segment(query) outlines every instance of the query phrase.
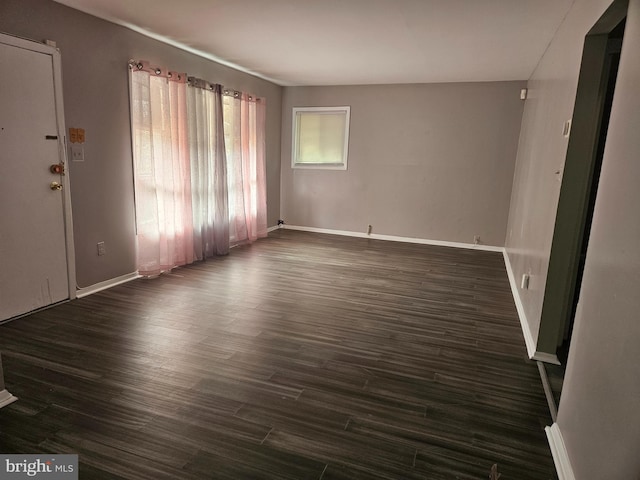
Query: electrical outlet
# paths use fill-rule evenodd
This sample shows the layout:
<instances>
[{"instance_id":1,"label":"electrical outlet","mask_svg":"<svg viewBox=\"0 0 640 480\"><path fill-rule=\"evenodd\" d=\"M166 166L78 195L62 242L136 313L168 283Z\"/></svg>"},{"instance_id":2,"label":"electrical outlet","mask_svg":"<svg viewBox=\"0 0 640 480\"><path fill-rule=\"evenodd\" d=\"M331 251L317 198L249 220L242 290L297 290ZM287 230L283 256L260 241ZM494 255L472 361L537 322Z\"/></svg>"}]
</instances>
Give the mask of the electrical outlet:
<instances>
[{"instance_id":1,"label":"electrical outlet","mask_svg":"<svg viewBox=\"0 0 640 480\"><path fill-rule=\"evenodd\" d=\"M530 276L529 274L524 274L522 275L521 284L521 289L525 290L529 290Z\"/></svg>"},{"instance_id":2,"label":"electrical outlet","mask_svg":"<svg viewBox=\"0 0 640 480\"><path fill-rule=\"evenodd\" d=\"M474 245L476 245L480 244L480 237L479 235L475 235L474 238Z\"/></svg>"},{"instance_id":3,"label":"electrical outlet","mask_svg":"<svg viewBox=\"0 0 640 480\"><path fill-rule=\"evenodd\" d=\"M102 256L106 254L105 242L100 242L98 243L97 244L97 250L98 256Z\"/></svg>"},{"instance_id":4,"label":"electrical outlet","mask_svg":"<svg viewBox=\"0 0 640 480\"><path fill-rule=\"evenodd\" d=\"M371 235L372 231L372 226L373 225L369 224L367 230L367 234L370 235Z\"/></svg>"}]
</instances>

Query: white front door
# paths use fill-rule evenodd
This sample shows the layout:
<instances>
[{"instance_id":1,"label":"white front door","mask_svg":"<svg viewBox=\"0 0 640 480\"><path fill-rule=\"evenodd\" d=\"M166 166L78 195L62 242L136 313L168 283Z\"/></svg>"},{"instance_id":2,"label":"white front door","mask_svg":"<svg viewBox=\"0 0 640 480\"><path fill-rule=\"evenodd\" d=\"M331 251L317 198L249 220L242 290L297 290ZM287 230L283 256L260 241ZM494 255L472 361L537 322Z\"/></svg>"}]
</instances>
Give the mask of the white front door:
<instances>
[{"instance_id":1,"label":"white front door","mask_svg":"<svg viewBox=\"0 0 640 480\"><path fill-rule=\"evenodd\" d=\"M62 105L56 105L56 85L54 81L54 54L40 52L53 48L1 35L0 37L0 321L70 298L70 266L74 263L68 258L67 227L64 220L70 223L67 190L69 183L65 176L51 172L50 166L64 161L64 127L61 112ZM63 189L56 189L54 182L60 184Z\"/></svg>"}]
</instances>

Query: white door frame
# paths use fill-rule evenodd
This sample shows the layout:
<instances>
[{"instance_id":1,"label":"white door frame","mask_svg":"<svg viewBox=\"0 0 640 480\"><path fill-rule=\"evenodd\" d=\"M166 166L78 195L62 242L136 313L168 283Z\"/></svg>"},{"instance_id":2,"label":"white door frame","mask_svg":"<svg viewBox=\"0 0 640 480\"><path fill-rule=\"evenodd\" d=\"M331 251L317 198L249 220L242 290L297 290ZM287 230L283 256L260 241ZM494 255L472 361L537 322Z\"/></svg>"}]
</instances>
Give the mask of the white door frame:
<instances>
[{"instance_id":1,"label":"white door frame","mask_svg":"<svg viewBox=\"0 0 640 480\"><path fill-rule=\"evenodd\" d=\"M54 90L58 142L58 161L64 165L65 174L59 178L62 184L64 229L65 235L69 299L76 299L76 273L71 201L70 186L70 175L67 157L66 127L65 125L62 80L61 52L55 47L41 43L0 33L0 43L44 54L51 55L52 63Z\"/></svg>"}]
</instances>

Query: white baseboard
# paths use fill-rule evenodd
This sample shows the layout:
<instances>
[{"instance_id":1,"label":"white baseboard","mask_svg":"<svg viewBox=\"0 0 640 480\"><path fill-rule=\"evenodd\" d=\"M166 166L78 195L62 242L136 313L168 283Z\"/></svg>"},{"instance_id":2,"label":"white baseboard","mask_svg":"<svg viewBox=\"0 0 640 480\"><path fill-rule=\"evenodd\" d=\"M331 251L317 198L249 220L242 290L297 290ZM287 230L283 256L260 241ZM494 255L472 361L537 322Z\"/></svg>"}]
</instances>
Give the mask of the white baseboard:
<instances>
[{"instance_id":1,"label":"white baseboard","mask_svg":"<svg viewBox=\"0 0 640 480\"><path fill-rule=\"evenodd\" d=\"M524 309L524 307L520 297L518 287L508 254L507 254L506 249L503 249L503 254L508 277L517 311L523 333L524 338L529 358L533 359L533 358L536 353L536 344L529 326Z\"/></svg>"},{"instance_id":2,"label":"white baseboard","mask_svg":"<svg viewBox=\"0 0 640 480\"><path fill-rule=\"evenodd\" d=\"M110 288L130 281L141 277L137 272L133 272L118 277L95 284L88 287L78 289L76 297L81 298L101 291Z\"/></svg>"},{"instance_id":3,"label":"white baseboard","mask_svg":"<svg viewBox=\"0 0 640 480\"><path fill-rule=\"evenodd\" d=\"M532 360L559 365L561 364L556 355L550 353L536 351L536 343L527 320L523 304L520 297L518 286L506 249L502 249L508 277L521 326L529 358Z\"/></svg>"},{"instance_id":4,"label":"white baseboard","mask_svg":"<svg viewBox=\"0 0 640 480\"><path fill-rule=\"evenodd\" d=\"M543 362L537 361L536 363L538 367L545 395L547 401L553 423L557 421L557 407L556 403L548 376Z\"/></svg>"},{"instance_id":5,"label":"white baseboard","mask_svg":"<svg viewBox=\"0 0 640 480\"><path fill-rule=\"evenodd\" d=\"M0 390L0 408L2 408L18 400L18 398L9 393L6 389L2 389L4 390Z\"/></svg>"},{"instance_id":6,"label":"white baseboard","mask_svg":"<svg viewBox=\"0 0 640 480\"><path fill-rule=\"evenodd\" d=\"M362 238L420 244L479 250L484 251L503 252L503 247L486 245L465 243L433 240L409 237L404 237L379 234L368 234L364 232L358 232L301 226L287 225L282 226L286 229L311 232L346 236Z\"/></svg>"},{"instance_id":7,"label":"white baseboard","mask_svg":"<svg viewBox=\"0 0 640 480\"><path fill-rule=\"evenodd\" d=\"M546 427L545 429L553 458L556 468L559 480L575 480L575 477L568 455L560 429L557 423L555 423L550 427Z\"/></svg>"},{"instance_id":8,"label":"white baseboard","mask_svg":"<svg viewBox=\"0 0 640 480\"><path fill-rule=\"evenodd\" d=\"M269 233L278 229L281 228L280 225L274 225L276 226L268 227L267 229L267 233Z\"/></svg>"},{"instance_id":9,"label":"white baseboard","mask_svg":"<svg viewBox=\"0 0 640 480\"><path fill-rule=\"evenodd\" d=\"M558 358L557 355L549 353L537 351L530 358L533 360L545 363L548 363L556 365L562 365Z\"/></svg>"}]
</instances>

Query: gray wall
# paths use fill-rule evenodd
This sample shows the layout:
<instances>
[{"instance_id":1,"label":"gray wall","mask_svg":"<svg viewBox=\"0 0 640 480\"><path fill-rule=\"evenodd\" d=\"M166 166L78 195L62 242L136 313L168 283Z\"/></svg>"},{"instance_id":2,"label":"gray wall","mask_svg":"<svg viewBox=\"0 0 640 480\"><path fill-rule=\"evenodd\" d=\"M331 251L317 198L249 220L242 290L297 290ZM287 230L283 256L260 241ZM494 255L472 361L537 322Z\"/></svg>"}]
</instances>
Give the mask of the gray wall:
<instances>
[{"instance_id":1,"label":"gray wall","mask_svg":"<svg viewBox=\"0 0 640 480\"><path fill-rule=\"evenodd\" d=\"M640 0L630 0L629 10L620 66L579 303L557 422L561 430L576 477L581 480L612 479L637 479L640 471L640 457L637 453L640 442L640 335L638 282L640 278L640 217L637 212L640 201L640 138L637 133L640 122ZM539 278L537 286L543 288L559 188L552 172L562 165L566 145L559 133L563 121L571 116L584 37L611 2L607 0L577 0L530 82L533 99L526 104L509 227L508 252L519 273L531 268ZM535 326L539 318L543 292L538 290L525 298L529 321Z\"/></svg>"},{"instance_id":2,"label":"gray wall","mask_svg":"<svg viewBox=\"0 0 640 480\"><path fill-rule=\"evenodd\" d=\"M523 82L495 82L491 83L316 87L286 87L283 93L281 215L287 224L293 225L362 232L371 224L374 233L434 240L473 243L474 235L480 235L483 244L504 246L515 158L523 108L519 95ZM291 140L292 106L332 106L351 105L348 171L301 170L291 168Z\"/></svg>"},{"instance_id":3,"label":"gray wall","mask_svg":"<svg viewBox=\"0 0 640 480\"><path fill-rule=\"evenodd\" d=\"M129 116L127 62L130 58L145 59L158 64L267 98L267 196L269 225L275 225L279 216L280 200L280 136L282 88L271 83L198 57L115 25L47 0L1 0L0 5L0 32L38 40L49 39L56 41L62 56L66 127L80 127L86 130L85 163L70 163L71 187L78 284L83 287L135 271L135 233L131 143ZM105 241L107 254L99 257L96 252L96 244Z\"/></svg>"},{"instance_id":4,"label":"gray wall","mask_svg":"<svg viewBox=\"0 0 640 480\"><path fill-rule=\"evenodd\" d=\"M522 274L527 273L531 275L528 289L519 292L533 338L537 339L555 219L568 141L562 134L565 121L571 118L576 94L578 77L585 35L610 4L612 0L580 0L571 9L528 83L529 94L525 104L513 186L506 243L510 261L516 279L520 279Z\"/></svg>"}]
</instances>

